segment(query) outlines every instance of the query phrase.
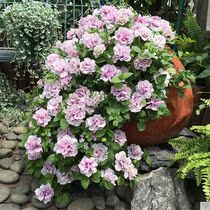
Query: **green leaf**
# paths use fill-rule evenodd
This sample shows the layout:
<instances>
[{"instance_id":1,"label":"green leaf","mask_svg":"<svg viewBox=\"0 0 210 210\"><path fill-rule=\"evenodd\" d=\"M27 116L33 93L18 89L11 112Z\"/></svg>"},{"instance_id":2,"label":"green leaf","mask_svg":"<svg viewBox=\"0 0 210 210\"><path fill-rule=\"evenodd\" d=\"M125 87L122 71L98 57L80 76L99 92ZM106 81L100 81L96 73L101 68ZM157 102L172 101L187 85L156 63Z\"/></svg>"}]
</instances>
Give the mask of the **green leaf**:
<instances>
[{"instance_id":1,"label":"green leaf","mask_svg":"<svg viewBox=\"0 0 210 210\"><path fill-rule=\"evenodd\" d=\"M130 181L130 185L131 189L135 189L137 185L137 181L135 179Z\"/></svg>"},{"instance_id":2,"label":"green leaf","mask_svg":"<svg viewBox=\"0 0 210 210\"><path fill-rule=\"evenodd\" d=\"M99 138L103 137L105 135L106 131L107 130L100 130L102 131L97 131L96 133L96 137Z\"/></svg>"},{"instance_id":3,"label":"green leaf","mask_svg":"<svg viewBox=\"0 0 210 210\"><path fill-rule=\"evenodd\" d=\"M129 77L133 75L133 73L129 72L125 72L127 73L123 73L123 79L125 80L129 78Z\"/></svg>"},{"instance_id":4,"label":"green leaf","mask_svg":"<svg viewBox=\"0 0 210 210\"><path fill-rule=\"evenodd\" d=\"M105 181L104 183L104 187L109 190L112 190L113 188L113 186L111 182Z\"/></svg>"},{"instance_id":5,"label":"green leaf","mask_svg":"<svg viewBox=\"0 0 210 210\"><path fill-rule=\"evenodd\" d=\"M91 178L91 180L95 183L99 183L101 180L101 175L99 171L94 174L93 175Z\"/></svg>"},{"instance_id":6,"label":"green leaf","mask_svg":"<svg viewBox=\"0 0 210 210\"><path fill-rule=\"evenodd\" d=\"M137 125L138 130L140 131L144 131L145 129L145 122L141 120L140 119Z\"/></svg>"},{"instance_id":7,"label":"green leaf","mask_svg":"<svg viewBox=\"0 0 210 210\"><path fill-rule=\"evenodd\" d=\"M123 176L119 176L117 181L117 185L120 186L125 184L125 180Z\"/></svg>"},{"instance_id":8,"label":"green leaf","mask_svg":"<svg viewBox=\"0 0 210 210\"><path fill-rule=\"evenodd\" d=\"M152 165L152 159L150 158L148 150L144 149L144 151L143 156L146 163L150 166Z\"/></svg>"},{"instance_id":9,"label":"green leaf","mask_svg":"<svg viewBox=\"0 0 210 210\"><path fill-rule=\"evenodd\" d=\"M68 123L65 118L62 118L60 122L60 126L62 130L63 130L67 129L69 125L68 124Z\"/></svg>"},{"instance_id":10,"label":"green leaf","mask_svg":"<svg viewBox=\"0 0 210 210\"><path fill-rule=\"evenodd\" d=\"M115 77L113 77L111 81L111 83L115 84L116 83L120 83L124 81L122 80L117 76Z\"/></svg>"},{"instance_id":11,"label":"green leaf","mask_svg":"<svg viewBox=\"0 0 210 210\"><path fill-rule=\"evenodd\" d=\"M210 77L210 68L208 69L206 69L200 73L197 77L198 78L206 78Z\"/></svg>"},{"instance_id":12,"label":"green leaf","mask_svg":"<svg viewBox=\"0 0 210 210\"><path fill-rule=\"evenodd\" d=\"M132 49L134 51L140 54L141 54L141 49L137 46L133 46Z\"/></svg>"},{"instance_id":13,"label":"green leaf","mask_svg":"<svg viewBox=\"0 0 210 210\"><path fill-rule=\"evenodd\" d=\"M48 158L49 161L53 162L53 163L58 161L58 156L55 154L51 154Z\"/></svg>"},{"instance_id":14,"label":"green leaf","mask_svg":"<svg viewBox=\"0 0 210 210\"><path fill-rule=\"evenodd\" d=\"M64 192L63 191L61 195L60 193L57 197L56 195L55 202L55 203L62 204L69 204L71 200L71 198L69 194Z\"/></svg>"},{"instance_id":15,"label":"green leaf","mask_svg":"<svg viewBox=\"0 0 210 210\"><path fill-rule=\"evenodd\" d=\"M81 184L84 189L87 189L90 183L90 179L87 177L83 177L81 181Z\"/></svg>"}]
</instances>

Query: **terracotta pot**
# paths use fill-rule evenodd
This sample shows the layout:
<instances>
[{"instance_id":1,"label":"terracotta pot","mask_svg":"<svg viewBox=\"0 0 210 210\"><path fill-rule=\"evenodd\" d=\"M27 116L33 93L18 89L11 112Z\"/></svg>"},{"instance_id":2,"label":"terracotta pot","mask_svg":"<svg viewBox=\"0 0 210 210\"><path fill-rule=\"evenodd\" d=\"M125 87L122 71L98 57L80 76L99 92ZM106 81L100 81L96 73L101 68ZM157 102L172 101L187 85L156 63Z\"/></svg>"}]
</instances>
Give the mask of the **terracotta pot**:
<instances>
[{"instance_id":1,"label":"terracotta pot","mask_svg":"<svg viewBox=\"0 0 210 210\"><path fill-rule=\"evenodd\" d=\"M193 96L192 89L190 88L184 90L185 95L183 99L179 97L177 90L174 88L170 88L168 92L168 101L167 105L171 112L171 116L163 117L162 118L147 122L145 131L141 132L138 130L136 121L133 120L125 124L123 128L126 134L129 143L133 143L141 145L151 145L163 143L173 137L177 136L182 129L184 128L191 116L193 108ZM173 58L173 62L177 71L180 72L180 69L185 69L178 58Z\"/></svg>"}]
</instances>

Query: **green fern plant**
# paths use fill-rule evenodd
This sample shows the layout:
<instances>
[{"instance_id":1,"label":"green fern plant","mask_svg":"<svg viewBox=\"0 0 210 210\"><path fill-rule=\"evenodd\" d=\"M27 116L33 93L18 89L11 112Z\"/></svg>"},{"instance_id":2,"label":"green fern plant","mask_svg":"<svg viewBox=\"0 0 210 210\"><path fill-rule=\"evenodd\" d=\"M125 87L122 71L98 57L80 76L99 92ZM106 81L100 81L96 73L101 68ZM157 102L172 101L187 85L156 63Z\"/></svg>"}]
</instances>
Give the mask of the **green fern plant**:
<instances>
[{"instance_id":1,"label":"green fern plant","mask_svg":"<svg viewBox=\"0 0 210 210\"><path fill-rule=\"evenodd\" d=\"M187 32L186 35L191 38L191 39L195 41L193 49L196 52L202 52L207 43L207 37L206 33L200 26L197 20L195 15L194 14L190 12L186 18L184 22L184 26L185 26Z\"/></svg>"},{"instance_id":2,"label":"green fern plant","mask_svg":"<svg viewBox=\"0 0 210 210\"><path fill-rule=\"evenodd\" d=\"M210 201L210 124L209 124L205 126L194 126L190 129L192 130L198 134L198 137L193 138L181 137L183 136L170 140L169 143L177 152L173 158L173 161L176 162L176 161L180 162L180 167L178 171L178 172L183 179L187 177L190 172L194 173L194 174L196 178L197 186L202 185L205 196L207 201ZM201 108L210 107L210 101L209 99L207 100L203 100L205 105Z\"/></svg>"}]
</instances>

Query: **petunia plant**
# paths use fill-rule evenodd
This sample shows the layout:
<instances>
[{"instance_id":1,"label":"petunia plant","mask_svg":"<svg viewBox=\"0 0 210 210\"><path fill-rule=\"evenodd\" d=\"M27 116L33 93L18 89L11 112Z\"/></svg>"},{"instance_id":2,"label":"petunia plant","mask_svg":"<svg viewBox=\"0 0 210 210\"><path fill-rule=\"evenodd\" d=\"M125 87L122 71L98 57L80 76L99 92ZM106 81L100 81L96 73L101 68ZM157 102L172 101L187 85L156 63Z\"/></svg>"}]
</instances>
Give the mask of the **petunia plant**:
<instances>
[{"instance_id":1,"label":"petunia plant","mask_svg":"<svg viewBox=\"0 0 210 210\"><path fill-rule=\"evenodd\" d=\"M38 89L34 90L33 105L33 113L27 117L29 125L27 137L23 143L26 149L27 163L29 172L38 178L41 186L35 191L36 197L45 203L49 202L54 195L58 198L74 181L79 181L84 188L88 187L90 183L96 183L110 190L116 185L121 185L129 180L131 187L135 186L135 180L143 153L139 145L127 144L126 132L121 127L130 120L136 120L140 131L144 130L146 122L170 114L166 104L168 87L182 88L188 86L187 75L185 71L177 74L172 61L174 55L170 53L167 44L173 42L175 34L168 22L158 17L137 15L131 8L118 8L111 6L104 6L96 10L92 14L80 19L78 28L70 29L67 35L68 41L59 42L53 52L47 58L44 66L45 72L42 79L38 83ZM178 85L182 81L182 87Z\"/></svg>"}]
</instances>

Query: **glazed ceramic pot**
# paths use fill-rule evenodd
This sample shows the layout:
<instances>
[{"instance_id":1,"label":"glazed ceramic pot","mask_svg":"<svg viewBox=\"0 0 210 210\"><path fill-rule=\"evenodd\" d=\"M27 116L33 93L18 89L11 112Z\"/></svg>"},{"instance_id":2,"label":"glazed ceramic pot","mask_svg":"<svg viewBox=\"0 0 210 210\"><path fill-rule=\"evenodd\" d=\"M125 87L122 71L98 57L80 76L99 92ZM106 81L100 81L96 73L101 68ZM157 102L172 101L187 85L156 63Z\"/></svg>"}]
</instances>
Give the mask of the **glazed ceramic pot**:
<instances>
[{"instance_id":1,"label":"glazed ceramic pot","mask_svg":"<svg viewBox=\"0 0 210 210\"><path fill-rule=\"evenodd\" d=\"M177 90L174 88L169 88L168 93L168 99L167 106L171 112L171 116L164 117L151 121L147 122L145 131L141 132L138 130L136 121L132 120L124 125L123 130L125 131L129 144L133 143L140 145L152 145L159 144L163 143L172 138L178 135L180 131L184 128L191 116L193 108L193 95L192 88L184 89L184 98L181 98L178 94ZM178 73L182 69L183 71L184 67L178 58L173 58L173 63Z\"/></svg>"}]
</instances>

